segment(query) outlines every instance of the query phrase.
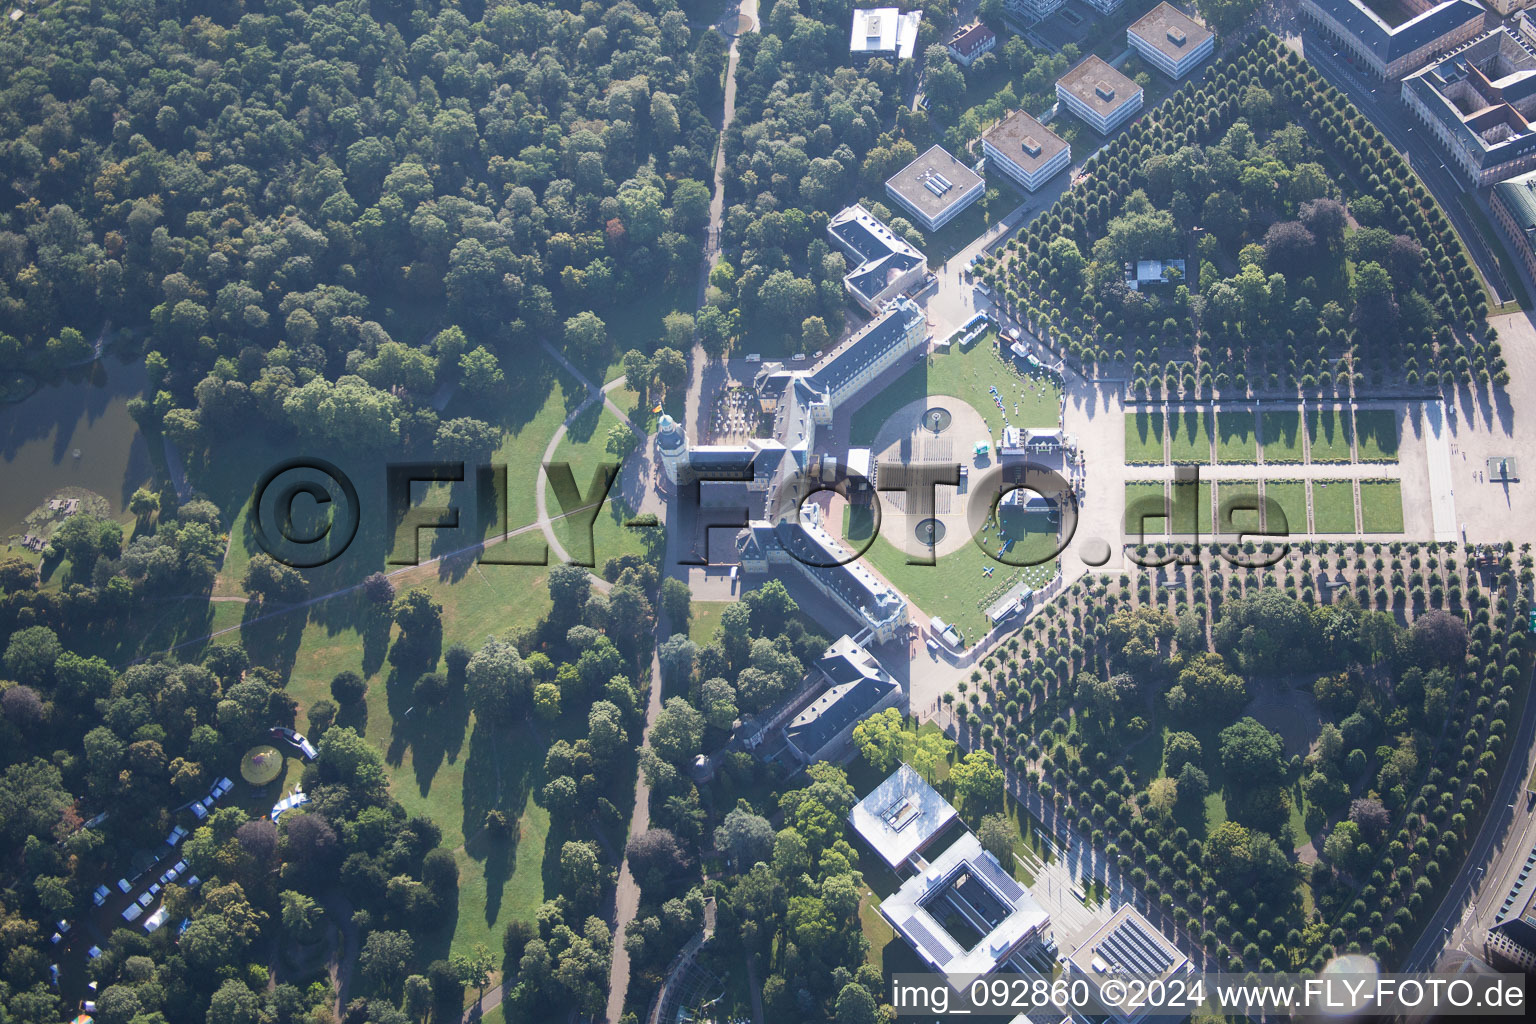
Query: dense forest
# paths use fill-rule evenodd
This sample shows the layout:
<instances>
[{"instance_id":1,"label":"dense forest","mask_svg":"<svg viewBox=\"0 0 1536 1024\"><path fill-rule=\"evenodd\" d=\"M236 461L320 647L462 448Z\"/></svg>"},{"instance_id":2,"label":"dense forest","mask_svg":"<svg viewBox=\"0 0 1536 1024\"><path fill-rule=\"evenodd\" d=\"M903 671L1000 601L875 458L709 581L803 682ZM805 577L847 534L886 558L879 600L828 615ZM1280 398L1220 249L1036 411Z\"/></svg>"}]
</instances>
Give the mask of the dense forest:
<instances>
[{"instance_id":1,"label":"dense forest","mask_svg":"<svg viewBox=\"0 0 1536 1024\"><path fill-rule=\"evenodd\" d=\"M718 110L726 41L716 32L693 33L675 3L554 4L89 2L66 0L23 20L0 40L2 169L16 195L0 217L0 365L43 372L85 358L105 321L143 335L153 393L136 407L140 423L196 450L255 423L346 448L433 444L442 429L433 399L462 392L463 419L492 418L486 407L538 366L516 355L547 336L584 364L605 367L611 357L606 321L647 291L692 275L698 264L716 130L702 110ZM457 435L489 436L460 422Z\"/></svg>"}]
</instances>

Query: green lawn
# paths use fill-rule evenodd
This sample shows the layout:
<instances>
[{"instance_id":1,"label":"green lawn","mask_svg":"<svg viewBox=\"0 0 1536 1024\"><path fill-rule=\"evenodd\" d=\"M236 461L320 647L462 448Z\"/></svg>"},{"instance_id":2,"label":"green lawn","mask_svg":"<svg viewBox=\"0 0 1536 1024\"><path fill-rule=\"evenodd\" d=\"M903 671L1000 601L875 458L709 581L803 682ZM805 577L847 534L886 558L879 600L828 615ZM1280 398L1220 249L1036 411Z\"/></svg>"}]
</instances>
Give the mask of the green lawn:
<instances>
[{"instance_id":1,"label":"green lawn","mask_svg":"<svg viewBox=\"0 0 1536 1024\"><path fill-rule=\"evenodd\" d=\"M873 505L856 505L846 502L843 512L842 535L845 540L855 543L868 540L874 527Z\"/></svg>"},{"instance_id":2,"label":"green lawn","mask_svg":"<svg viewBox=\"0 0 1536 1024\"><path fill-rule=\"evenodd\" d=\"M1352 433L1348 410L1326 410L1312 409L1307 414L1308 432L1310 439L1311 461L1316 462L1350 462Z\"/></svg>"},{"instance_id":3,"label":"green lawn","mask_svg":"<svg viewBox=\"0 0 1536 1024\"><path fill-rule=\"evenodd\" d=\"M996 176L988 181L982 197L975 201L952 221L934 232L924 232L917 226L925 241L921 247L931 267L937 268L974 241L991 225L1005 216L1027 198L1002 176ZM883 191L877 199L893 212L894 216L912 217L894 203Z\"/></svg>"},{"instance_id":4,"label":"green lawn","mask_svg":"<svg viewBox=\"0 0 1536 1024\"><path fill-rule=\"evenodd\" d=\"M862 932L868 940L866 961L882 972L884 968L883 960L886 947L895 937L894 931L877 910L881 899L865 885L859 906L859 915Z\"/></svg>"},{"instance_id":5,"label":"green lawn","mask_svg":"<svg viewBox=\"0 0 1536 1024\"><path fill-rule=\"evenodd\" d=\"M644 554L647 543L660 543L664 537L664 528L628 527L624 525L634 513L619 493L620 484L616 481L592 526L590 547L575 517L561 519L556 525L557 534L571 556L580 560L589 551L594 553L595 565L600 568L607 559L626 554ZM600 464L615 461L605 448L609 430L623 425L605 406L594 403L573 422L555 452L552 461L570 463L575 483L584 495L588 493L594 473ZM559 515L560 509L553 488L547 488L550 515Z\"/></svg>"},{"instance_id":6,"label":"green lawn","mask_svg":"<svg viewBox=\"0 0 1536 1024\"><path fill-rule=\"evenodd\" d=\"M1398 460L1399 439L1396 412L1392 410L1356 410L1355 415L1358 454L1361 462L1393 462Z\"/></svg>"},{"instance_id":7,"label":"green lawn","mask_svg":"<svg viewBox=\"0 0 1536 1024\"><path fill-rule=\"evenodd\" d=\"M1230 409L1217 412L1217 461L1222 464L1237 463L1254 463L1257 459L1256 422L1254 412L1246 409Z\"/></svg>"},{"instance_id":8,"label":"green lawn","mask_svg":"<svg viewBox=\"0 0 1536 1024\"><path fill-rule=\"evenodd\" d=\"M1166 513L1165 485L1161 482L1131 482L1125 484L1125 513L1124 524L1128 536L1163 536L1167 533L1168 521L1166 514L1154 519L1149 517L1143 520L1137 511L1139 499L1150 498L1155 502L1154 508L1160 508Z\"/></svg>"},{"instance_id":9,"label":"green lawn","mask_svg":"<svg viewBox=\"0 0 1536 1024\"><path fill-rule=\"evenodd\" d=\"M711 641L719 624L722 612L731 602L704 602L695 600L691 602L688 634L690 639L701 646L705 645Z\"/></svg>"},{"instance_id":10,"label":"green lawn","mask_svg":"<svg viewBox=\"0 0 1536 1024\"><path fill-rule=\"evenodd\" d=\"M1267 481L1264 485L1264 494L1266 498L1278 502L1285 517L1286 528L1290 534L1303 534L1307 532L1306 494L1306 483L1299 481ZM1266 519L1265 527L1267 531L1274 532L1279 528L1279 524Z\"/></svg>"},{"instance_id":11,"label":"green lawn","mask_svg":"<svg viewBox=\"0 0 1536 1024\"><path fill-rule=\"evenodd\" d=\"M1160 465L1165 462L1164 445L1164 418L1162 412L1144 412L1125 413L1125 464L1149 464Z\"/></svg>"},{"instance_id":12,"label":"green lawn","mask_svg":"<svg viewBox=\"0 0 1536 1024\"><path fill-rule=\"evenodd\" d=\"M1263 448L1263 456L1266 463L1299 463L1303 461L1302 450L1303 440L1300 433L1300 413L1296 410L1283 411L1264 411L1259 419Z\"/></svg>"},{"instance_id":13,"label":"green lawn","mask_svg":"<svg viewBox=\"0 0 1536 1024\"><path fill-rule=\"evenodd\" d=\"M413 709L409 685L384 658L391 632L387 623L372 619L361 593L333 599L315 608L313 618L299 630L278 620L244 630L241 639L250 650L275 643L293 645L289 691L300 703L299 722L311 704L329 694L329 681L342 670L359 671L370 686L363 704L343 709L337 722L356 728L385 754L392 794L410 814L427 816L443 830L443 846L453 852L460 868L460 891L450 948L465 951L480 941L498 950L502 928L513 918L530 920L544 897L544 860L550 824L548 813L533 801L552 727L525 723L506 727L480 727L461 693L430 710ZM487 636L536 621L549 609L544 567L476 566L456 579L439 578L437 567L423 567L395 579L401 590L420 585L443 605L443 645L481 646ZM517 824L516 839L492 842L480 829L486 810L497 808ZM438 956L446 954L451 933L444 931Z\"/></svg>"},{"instance_id":14,"label":"green lawn","mask_svg":"<svg viewBox=\"0 0 1536 1024\"><path fill-rule=\"evenodd\" d=\"M1346 480L1330 481L1313 481L1312 486L1315 533L1344 533L1353 534L1355 530L1355 504L1353 482Z\"/></svg>"},{"instance_id":15,"label":"green lawn","mask_svg":"<svg viewBox=\"0 0 1536 1024\"><path fill-rule=\"evenodd\" d=\"M1211 446L1213 434L1212 413L1207 410L1186 410L1172 413L1169 425L1170 447L1170 461L1176 464L1209 464L1211 460Z\"/></svg>"},{"instance_id":16,"label":"green lawn","mask_svg":"<svg viewBox=\"0 0 1536 1024\"><path fill-rule=\"evenodd\" d=\"M1054 557L1034 566L1014 567L989 557L997 548L995 533L987 537L988 553L971 542L937 559L936 565L907 565L907 555L882 534L867 550L864 556L882 576L931 617L938 616L957 626L963 633L967 647L980 639L990 628L985 616L987 599L1022 574L1036 590L1047 583L1057 571ZM1053 528L1048 532L1010 533L1016 543L1007 556L1015 561L1028 556L1043 557L1057 546L1057 534ZM991 576L984 574L984 568L993 568ZM897 528L888 522L886 529Z\"/></svg>"},{"instance_id":17,"label":"green lawn","mask_svg":"<svg viewBox=\"0 0 1536 1024\"><path fill-rule=\"evenodd\" d=\"M853 413L850 423L850 444L871 445L887 419L905 405L931 395L953 395L966 401L984 418L993 439L1001 435L1005 417L991 398L989 389L996 386L1004 398L1008 425L1027 427L1055 427L1059 421L1061 391L1056 379L1039 372L1024 374L1015 368L1011 357L1006 362L996 351L996 333L988 330L963 351L954 345L949 351L933 354L878 392Z\"/></svg>"},{"instance_id":18,"label":"green lawn","mask_svg":"<svg viewBox=\"0 0 1536 1024\"><path fill-rule=\"evenodd\" d=\"M1211 481L1201 480L1197 482L1170 483L1170 495L1172 514L1172 524L1171 531L1175 534L1209 537L1213 532L1211 506L1212 498Z\"/></svg>"},{"instance_id":19,"label":"green lawn","mask_svg":"<svg viewBox=\"0 0 1536 1024\"><path fill-rule=\"evenodd\" d=\"M1255 480L1223 480L1218 482L1215 498L1217 505L1217 531L1235 540L1238 533L1259 530L1261 523L1259 513L1248 509L1258 509L1259 483ZM1221 522L1221 509L1235 501L1239 502L1238 506L1230 511L1230 529Z\"/></svg>"},{"instance_id":20,"label":"green lawn","mask_svg":"<svg viewBox=\"0 0 1536 1024\"><path fill-rule=\"evenodd\" d=\"M1374 480L1360 482L1360 495L1363 529L1365 533L1400 533L1404 532L1403 507L1400 480Z\"/></svg>"}]
</instances>

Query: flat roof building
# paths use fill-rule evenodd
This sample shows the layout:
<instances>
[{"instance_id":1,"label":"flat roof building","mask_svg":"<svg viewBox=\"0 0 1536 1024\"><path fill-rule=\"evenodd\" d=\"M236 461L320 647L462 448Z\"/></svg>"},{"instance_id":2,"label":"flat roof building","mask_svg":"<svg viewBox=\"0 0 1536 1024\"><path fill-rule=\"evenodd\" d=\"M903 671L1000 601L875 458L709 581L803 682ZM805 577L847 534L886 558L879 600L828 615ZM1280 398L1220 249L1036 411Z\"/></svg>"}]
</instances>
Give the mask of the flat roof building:
<instances>
[{"instance_id":1,"label":"flat roof building","mask_svg":"<svg viewBox=\"0 0 1536 1024\"><path fill-rule=\"evenodd\" d=\"M1065 107L1101 135L1106 135L1132 117L1142 107L1143 89L1097 55L1090 55L1056 82L1056 94Z\"/></svg>"},{"instance_id":2,"label":"flat roof building","mask_svg":"<svg viewBox=\"0 0 1536 1024\"><path fill-rule=\"evenodd\" d=\"M984 193L986 183L980 175L939 145L935 145L900 170L885 183L886 192L926 231L935 231L951 221Z\"/></svg>"},{"instance_id":3,"label":"flat roof building","mask_svg":"<svg viewBox=\"0 0 1536 1024\"><path fill-rule=\"evenodd\" d=\"M1402 80L1402 100L1439 141L1463 179L1473 187L1483 187L1536 168L1536 135L1530 120L1536 117L1536 54L1520 39L1501 26Z\"/></svg>"},{"instance_id":4,"label":"flat roof building","mask_svg":"<svg viewBox=\"0 0 1536 1024\"><path fill-rule=\"evenodd\" d=\"M1193 18L1169 3L1161 2L1142 18L1131 24L1127 30L1127 40L1149 64L1175 79L1185 76L1214 52L1214 34Z\"/></svg>"},{"instance_id":5,"label":"flat roof building","mask_svg":"<svg viewBox=\"0 0 1536 1024\"><path fill-rule=\"evenodd\" d=\"M1051 16L1065 4L1066 0L1004 0L1005 13L1024 24L1036 24Z\"/></svg>"},{"instance_id":6,"label":"flat roof building","mask_svg":"<svg viewBox=\"0 0 1536 1024\"><path fill-rule=\"evenodd\" d=\"M861 205L855 204L839 212L828 224L827 231L830 238L847 257L852 268L843 278L846 290L867 312L877 313L893 299L924 281L928 271L926 257Z\"/></svg>"},{"instance_id":7,"label":"flat roof building","mask_svg":"<svg viewBox=\"0 0 1536 1024\"><path fill-rule=\"evenodd\" d=\"M850 53L868 56L889 55L898 60L910 59L913 54L922 15L921 10L903 14L897 7L874 9L857 9L853 10L850 46Z\"/></svg>"},{"instance_id":8,"label":"flat roof building","mask_svg":"<svg viewBox=\"0 0 1536 1024\"><path fill-rule=\"evenodd\" d=\"M968 67L979 57L995 48L998 39L992 30L978 21L957 29L948 42L947 47L952 56L964 66Z\"/></svg>"},{"instance_id":9,"label":"flat roof building","mask_svg":"<svg viewBox=\"0 0 1536 1024\"><path fill-rule=\"evenodd\" d=\"M955 808L909 765L902 763L893 773L853 807L848 820L856 832L890 867L897 868L922 851L958 817Z\"/></svg>"},{"instance_id":10,"label":"flat roof building","mask_svg":"<svg viewBox=\"0 0 1536 1024\"><path fill-rule=\"evenodd\" d=\"M1536 170L1496 184L1492 191L1492 207L1494 215L1514 251L1532 278L1536 280Z\"/></svg>"},{"instance_id":11,"label":"flat roof building","mask_svg":"<svg viewBox=\"0 0 1536 1024\"><path fill-rule=\"evenodd\" d=\"M1186 282L1186 261L1182 259L1171 259L1167 260L1139 260L1125 265L1125 284L1128 289L1138 291L1145 287L1161 285L1176 282Z\"/></svg>"},{"instance_id":12,"label":"flat roof building","mask_svg":"<svg viewBox=\"0 0 1536 1024\"><path fill-rule=\"evenodd\" d=\"M1050 916L980 843L974 834L966 832L929 864L925 864L893 894L882 901L878 911L911 946L930 969L944 973L952 986L960 989L975 976L994 972L1017 952L1046 937Z\"/></svg>"},{"instance_id":13,"label":"flat roof building","mask_svg":"<svg viewBox=\"0 0 1536 1024\"><path fill-rule=\"evenodd\" d=\"M1122 980L1129 976L1166 981L1174 975L1192 970L1192 962L1160 933L1133 907L1127 904L1121 907L1081 943L1065 960L1068 977L1081 976L1097 987L1114 977ZM1129 1024L1146 1019L1149 1011L1144 1009L1136 1011L1111 1011L1106 1020Z\"/></svg>"},{"instance_id":14,"label":"flat roof building","mask_svg":"<svg viewBox=\"0 0 1536 1024\"><path fill-rule=\"evenodd\" d=\"M1369 3L1365 0L1301 0L1301 9L1348 52L1378 76L1397 80L1417 69L1437 55L1466 42L1483 31L1486 14L1482 6L1469 0L1396 0L1395 4Z\"/></svg>"},{"instance_id":15,"label":"flat roof building","mask_svg":"<svg viewBox=\"0 0 1536 1024\"><path fill-rule=\"evenodd\" d=\"M1012 113L982 135L983 152L991 168L1002 173L1027 191L1034 191L1071 164L1070 145L1021 109Z\"/></svg>"},{"instance_id":16,"label":"flat roof building","mask_svg":"<svg viewBox=\"0 0 1536 1024\"><path fill-rule=\"evenodd\" d=\"M1536 876L1536 848L1532 848L1521 865L1515 881L1505 896L1486 937L1486 950L1497 963L1506 964L1526 973L1536 970Z\"/></svg>"}]
</instances>

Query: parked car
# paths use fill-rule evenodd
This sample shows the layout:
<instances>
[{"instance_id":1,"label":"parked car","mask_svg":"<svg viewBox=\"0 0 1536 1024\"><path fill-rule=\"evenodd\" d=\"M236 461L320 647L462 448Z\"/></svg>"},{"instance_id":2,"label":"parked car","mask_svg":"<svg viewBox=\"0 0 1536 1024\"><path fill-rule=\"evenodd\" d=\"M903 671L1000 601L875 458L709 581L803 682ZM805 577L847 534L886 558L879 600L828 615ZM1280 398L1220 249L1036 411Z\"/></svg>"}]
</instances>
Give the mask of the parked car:
<instances>
[{"instance_id":1,"label":"parked car","mask_svg":"<svg viewBox=\"0 0 1536 1024\"><path fill-rule=\"evenodd\" d=\"M121 893L126 893L130 892L133 886L131 881L125 877L118 880L117 886Z\"/></svg>"},{"instance_id":2,"label":"parked car","mask_svg":"<svg viewBox=\"0 0 1536 1024\"><path fill-rule=\"evenodd\" d=\"M93 894L93 901L96 906L102 906L109 896L111 891L107 885L99 885Z\"/></svg>"},{"instance_id":3,"label":"parked car","mask_svg":"<svg viewBox=\"0 0 1536 1024\"><path fill-rule=\"evenodd\" d=\"M223 777L215 783L212 789L212 795L216 797L221 797L232 789L234 784L231 779L227 777Z\"/></svg>"},{"instance_id":4,"label":"parked car","mask_svg":"<svg viewBox=\"0 0 1536 1024\"><path fill-rule=\"evenodd\" d=\"M135 902L141 909L145 909L154 902L154 894L150 891L146 891L140 895Z\"/></svg>"},{"instance_id":5,"label":"parked car","mask_svg":"<svg viewBox=\"0 0 1536 1024\"><path fill-rule=\"evenodd\" d=\"M190 833L183 826L178 825L173 827L170 833L165 840L166 844L174 848Z\"/></svg>"}]
</instances>

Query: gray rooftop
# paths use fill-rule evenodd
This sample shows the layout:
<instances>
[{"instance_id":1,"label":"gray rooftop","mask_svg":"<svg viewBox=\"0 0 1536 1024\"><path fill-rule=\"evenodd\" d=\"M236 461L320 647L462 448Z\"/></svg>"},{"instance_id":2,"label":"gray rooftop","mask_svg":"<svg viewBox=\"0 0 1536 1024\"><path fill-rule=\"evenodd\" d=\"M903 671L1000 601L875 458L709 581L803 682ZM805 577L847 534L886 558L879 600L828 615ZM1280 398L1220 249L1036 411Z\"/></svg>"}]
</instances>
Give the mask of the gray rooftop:
<instances>
[{"instance_id":1,"label":"gray rooftop","mask_svg":"<svg viewBox=\"0 0 1536 1024\"><path fill-rule=\"evenodd\" d=\"M1110 117L1138 96L1142 90L1134 82L1097 55L1090 55L1057 81L1057 85L1079 99L1100 115Z\"/></svg>"},{"instance_id":2,"label":"gray rooftop","mask_svg":"<svg viewBox=\"0 0 1536 1024\"><path fill-rule=\"evenodd\" d=\"M981 176L942 147L935 145L900 170L885 183L887 188L931 218L937 219L947 210L983 182Z\"/></svg>"},{"instance_id":3,"label":"gray rooftop","mask_svg":"<svg viewBox=\"0 0 1536 1024\"><path fill-rule=\"evenodd\" d=\"M1475 18L1482 19L1485 15L1483 8L1470 0L1446 0L1442 3L1427 5L1428 9L1409 18L1398 20L1391 24L1362 0L1311 0L1318 7L1335 19L1386 64L1417 50ZM1402 13L1412 13L1410 8Z\"/></svg>"},{"instance_id":4,"label":"gray rooftop","mask_svg":"<svg viewBox=\"0 0 1536 1024\"><path fill-rule=\"evenodd\" d=\"M871 655L849 637L843 636L825 653L818 665L829 679L838 679L792 720L785 730L786 738L809 758L850 725L868 715L899 686L879 665Z\"/></svg>"},{"instance_id":5,"label":"gray rooftop","mask_svg":"<svg viewBox=\"0 0 1536 1024\"><path fill-rule=\"evenodd\" d=\"M911 767L905 763L854 806L849 817L850 825L890 867L898 867L948 826L958 816L955 808Z\"/></svg>"},{"instance_id":6,"label":"gray rooftop","mask_svg":"<svg viewBox=\"0 0 1536 1024\"><path fill-rule=\"evenodd\" d=\"M1192 18L1167 2L1161 2L1144 17L1129 25L1129 31L1170 58L1176 61L1190 53L1212 36L1210 31Z\"/></svg>"},{"instance_id":7,"label":"gray rooftop","mask_svg":"<svg viewBox=\"0 0 1536 1024\"><path fill-rule=\"evenodd\" d=\"M984 141L1008 156L1010 160L1028 173L1038 170L1067 148L1067 143L1027 113L1019 109L983 134Z\"/></svg>"}]
</instances>

